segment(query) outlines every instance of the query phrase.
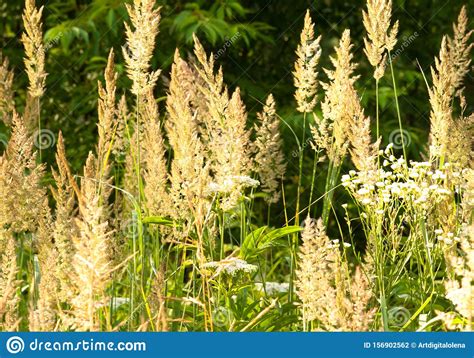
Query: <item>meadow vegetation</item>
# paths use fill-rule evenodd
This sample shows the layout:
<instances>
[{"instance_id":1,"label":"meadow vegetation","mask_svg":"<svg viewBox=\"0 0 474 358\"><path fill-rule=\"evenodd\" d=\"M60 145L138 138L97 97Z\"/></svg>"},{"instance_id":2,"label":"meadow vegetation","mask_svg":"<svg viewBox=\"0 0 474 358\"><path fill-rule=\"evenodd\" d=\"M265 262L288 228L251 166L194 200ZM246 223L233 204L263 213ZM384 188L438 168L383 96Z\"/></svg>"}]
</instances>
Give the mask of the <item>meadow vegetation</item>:
<instances>
[{"instance_id":1,"label":"meadow vegetation","mask_svg":"<svg viewBox=\"0 0 474 358\"><path fill-rule=\"evenodd\" d=\"M399 24L392 16L392 0L368 0L360 18L365 27L364 58L355 58L350 29L344 30L334 48L322 48L320 35L308 10L304 20L293 67L295 111L301 113L302 137L278 112L278 99L269 94L252 125L239 88L228 89L217 57L207 52L195 34L193 55L176 49L164 100L154 97L163 74L152 66L152 58L159 43L160 9L154 0L135 0L125 5L129 14L121 50L130 86L125 94L119 94L115 49L110 49L103 80L98 82L97 143L90 151L82 172L73 171L66 153L69 133L52 133L42 127L45 113L41 109L47 93L42 11L33 0L24 0L23 25L24 64L29 83L23 111L16 108L12 65L0 52L0 119L10 131L0 158L0 330L9 331L414 331L471 330L474 311L472 284L474 273L474 228L472 218L474 199L473 141L474 114L466 113L468 99L463 94L463 81L472 70L472 37L466 7L462 7L450 34L445 34L430 74L425 72L426 92L420 93L431 106L429 140L419 162L408 156L404 114L400 111L392 55L398 40ZM400 140L383 148L381 134L385 119L379 108L379 81L385 77L392 81ZM358 87L358 63L366 61L372 66L376 111L364 109ZM289 149L283 144L281 129L292 131L297 147L294 158L298 164L297 191L286 193L284 183ZM55 141L56 163L50 167L43 159L44 141ZM275 207L282 207L284 220L275 226ZM330 57L331 67L320 68L321 57ZM346 203L334 199L337 192L345 193ZM303 164L310 154L311 171Z\"/></svg>"}]
</instances>

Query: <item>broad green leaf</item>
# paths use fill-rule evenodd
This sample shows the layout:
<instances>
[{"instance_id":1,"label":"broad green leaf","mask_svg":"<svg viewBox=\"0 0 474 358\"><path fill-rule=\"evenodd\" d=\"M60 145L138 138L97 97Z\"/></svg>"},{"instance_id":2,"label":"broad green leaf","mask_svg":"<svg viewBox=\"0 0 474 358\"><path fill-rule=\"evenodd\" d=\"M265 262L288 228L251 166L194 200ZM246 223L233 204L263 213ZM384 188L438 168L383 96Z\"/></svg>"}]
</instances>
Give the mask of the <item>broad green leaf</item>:
<instances>
[{"instance_id":1,"label":"broad green leaf","mask_svg":"<svg viewBox=\"0 0 474 358\"><path fill-rule=\"evenodd\" d=\"M278 240L288 235L299 232L303 229L298 226L289 226L282 228L274 229L267 232L268 228L267 225L259 228L248 234L243 243L241 249L241 255L245 260L273 246L280 244Z\"/></svg>"},{"instance_id":2,"label":"broad green leaf","mask_svg":"<svg viewBox=\"0 0 474 358\"><path fill-rule=\"evenodd\" d=\"M172 227L178 226L177 225L174 221L163 217L155 216L149 216L151 217L146 217L142 219L142 223L145 224L154 224Z\"/></svg>"}]
</instances>

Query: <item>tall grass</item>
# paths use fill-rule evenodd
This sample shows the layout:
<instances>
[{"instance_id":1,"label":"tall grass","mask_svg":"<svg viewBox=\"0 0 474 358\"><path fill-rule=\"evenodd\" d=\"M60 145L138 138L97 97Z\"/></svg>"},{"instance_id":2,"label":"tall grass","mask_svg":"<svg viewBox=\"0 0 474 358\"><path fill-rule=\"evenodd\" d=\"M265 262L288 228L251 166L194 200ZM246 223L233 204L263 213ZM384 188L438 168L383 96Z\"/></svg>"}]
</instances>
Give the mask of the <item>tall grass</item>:
<instances>
[{"instance_id":1,"label":"tall grass","mask_svg":"<svg viewBox=\"0 0 474 358\"><path fill-rule=\"evenodd\" d=\"M123 49L127 77L131 80L130 92L118 99L115 57L111 49L98 92L98 143L88 156L82 173L73 173L66 156L67 133L57 135L56 164L50 171L54 185L45 188L43 179L49 171L34 148L41 131L41 101L45 93L45 56L41 21L42 9L36 9L33 0L26 0L24 18L25 67L30 81L24 114L14 107L13 73L7 60L0 57L0 119L12 129L8 145L0 158L0 326L1 330L64 331L199 331L424 330L435 331L472 329L472 283L474 268L472 134L474 115L465 114L465 99L462 93L463 79L470 70L471 42L466 7L462 8L452 36L445 35L434 66L427 96L432 106L429 151L424 162L409 161L403 140L400 158L391 144L381 149L380 127L385 121L378 108L378 85L390 65L400 132L403 128L403 117L398 104L391 54L397 43L398 21L391 25L392 1L369 0L362 19L366 28L365 53L374 70L376 92L375 135L371 133L372 121L362 106L357 88L357 65L349 29L345 30L333 51L322 49L309 10L305 17L294 69L296 110L303 113L303 137L298 139L298 185L295 193L285 187L285 150L278 128L288 122L277 114L277 101L270 93L251 129L239 88L230 91L213 57L194 36L194 54L186 58L176 50L164 108L160 108L154 95L161 71L150 68L161 16L154 0L135 0L127 8L130 17ZM306 126L310 126L313 167L307 174L304 169ZM285 220L277 227L271 227L272 204L283 202ZM318 61L323 54L331 58L332 67L321 71ZM349 201L340 204L333 198L344 191ZM324 193L316 193L316 180L325 182ZM290 213L286 203L295 199L297 212ZM303 203L301 193L310 189L309 203ZM304 188L304 176L310 178L310 188ZM336 215L340 205L346 215ZM459 103L461 115L455 118Z\"/></svg>"}]
</instances>

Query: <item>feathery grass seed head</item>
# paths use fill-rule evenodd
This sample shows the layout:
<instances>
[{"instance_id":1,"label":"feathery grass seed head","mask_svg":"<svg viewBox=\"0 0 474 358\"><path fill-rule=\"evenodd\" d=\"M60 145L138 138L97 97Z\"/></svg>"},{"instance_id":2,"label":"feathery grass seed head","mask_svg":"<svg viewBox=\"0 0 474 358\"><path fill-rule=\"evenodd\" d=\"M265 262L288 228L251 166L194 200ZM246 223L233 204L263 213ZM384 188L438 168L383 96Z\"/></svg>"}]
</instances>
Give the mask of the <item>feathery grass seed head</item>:
<instances>
[{"instance_id":1,"label":"feathery grass seed head","mask_svg":"<svg viewBox=\"0 0 474 358\"><path fill-rule=\"evenodd\" d=\"M125 4L131 21L131 26L125 22L125 31L127 39L127 44L123 49L123 54L125 59L128 77L133 81L131 92L138 96L144 94L150 90L153 89L160 73L160 71L149 72L151 58L152 58L160 20L160 8L155 9L156 0L133 0L133 4Z\"/></svg>"},{"instance_id":2,"label":"feathery grass seed head","mask_svg":"<svg viewBox=\"0 0 474 358\"><path fill-rule=\"evenodd\" d=\"M318 75L317 68L321 54L321 48L320 46L321 36L318 36L315 40L314 25L311 19L309 10L307 10L305 17L303 29L300 36L300 42L296 51L297 59L295 63L295 69L293 73L294 80L294 84L296 88L295 97L298 106L297 110L301 112L311 112L316 104L317 97L318 81L317 77Z\"/></svg>"},{"instance_id":3,"label":"feathery grass seed head","mask_svg":"<svg viewBox=\"0 0 474 358\"><path fill-rule=\"evenodd\" d=\"M286 167L285 159L282 151L283 143L279 131L279 122L275 108L275 102L271 93L267 98L263 111L257 115L259 122L255 127L256 133L256 139L254 144L256 148L255 165L255 169L259 176L263 192L269 195L264 199L269 203L274 203L278 201L280 194L278 190L279 184L285 173Z\"/></svg>"},{"instance_id":4,"label":"feathery grass seed head","mask_svg":"<svg viewBox=\"0 0 474 358\"><path fill-rule=\"evenodd\" d=\"M390 28L391 24L392 8L392 0L367 0L367 11L363 11L363 20L364 26L367 32L367 36L364 40L365 47L364 51L370 63L375 68L374 77L377 81L382 77L385 71L387 56L386 51L391 52L396 45L398 30L398 21Z\"/></svg>"}]
</instances>

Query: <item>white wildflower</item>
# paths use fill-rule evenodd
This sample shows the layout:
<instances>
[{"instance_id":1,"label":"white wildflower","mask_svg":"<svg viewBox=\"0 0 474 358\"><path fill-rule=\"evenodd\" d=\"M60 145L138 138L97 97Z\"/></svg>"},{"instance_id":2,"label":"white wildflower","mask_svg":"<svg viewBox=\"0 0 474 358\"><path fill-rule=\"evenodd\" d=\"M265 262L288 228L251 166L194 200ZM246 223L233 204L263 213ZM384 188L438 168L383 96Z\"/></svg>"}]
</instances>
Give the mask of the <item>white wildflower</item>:
<instances>
[{"instance_id":1,"label":"white wildflower","mask_svg":"<svg viewBox=\"0 0 474 358\"><path fill-rule=\"evenodd\" d=\"M128 304L130 301L131 300L127 297L113 297L112 300L112 305L113 309L116 309L123 305Z\"/></svg>"},{"instance_id":2,"label":"white wildflower","mask_svg":"<svg viewBox=\"0 0 474 358\"><path fill-rule=\"evenodd\" d=\"M369 198L366 198L362 199L361 203L364 205L368 205L372 203L372 200Z\"/></svg>"},{"instance_id":3,"label":"white wildflower","mask_svg":"<svg viewBox=\"0 0 474 358\"><path fill-rule=\"evenodd\" d=\"M236 187L246 188L247 187L257 187L260 185L259 181L251 178L247 176L231 176L223 179L221 183L211 182L208 186L208 192L212 194L215 193L219 193L226 194L230 193L235 190Z\"/></svg>"},{"instance_id":4,"label":"white wildflower","mask_svg":"<svg viewBox=\"0 0 474 358\"><path fill-rule=\"evenodd\" d=\"M370 193L368 189L364 187L365 188L361 188L357 193L357 194L362 195L366 195Z\"/></svg>"},{"instance_id":5,"label":"white wildflower","mask_svg":"<svg viewBox=\"0 0 474 358\"><path fill-rule=\"evenodd\" d=\"M268 296L273 296L282 293L288 292L289 290L289 283L285 282L281 283L277 282L266 281L264 284L259 282L255 284L257 291L265 293L265 291Z\"/></svg>"},{"instance_id":6,"label":"white wildflower","mask_svg":"<svg viewBox=\"0 0 474 358\"><path fill-rule=\"evenodd\" d=\"M215 269L215 276L216 276L223 272L232 276L234 276L240 272L252 273L258 270L258 266L254 265L248 263L244 260L233 257L227 258L220 261L214 261L206 263L201 268Z\"/></svg>"}]
</instances>

